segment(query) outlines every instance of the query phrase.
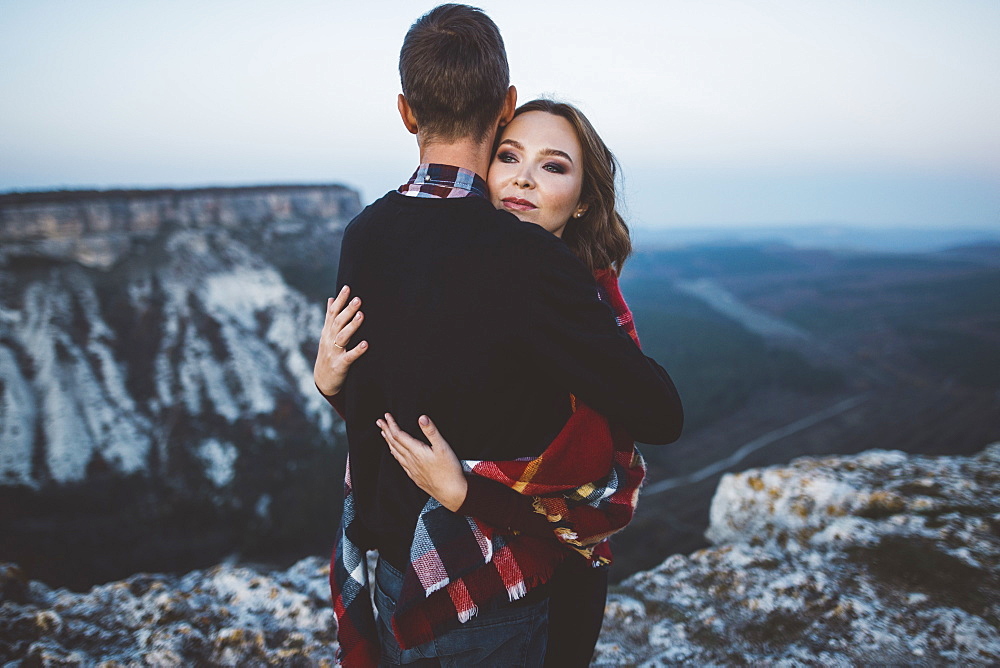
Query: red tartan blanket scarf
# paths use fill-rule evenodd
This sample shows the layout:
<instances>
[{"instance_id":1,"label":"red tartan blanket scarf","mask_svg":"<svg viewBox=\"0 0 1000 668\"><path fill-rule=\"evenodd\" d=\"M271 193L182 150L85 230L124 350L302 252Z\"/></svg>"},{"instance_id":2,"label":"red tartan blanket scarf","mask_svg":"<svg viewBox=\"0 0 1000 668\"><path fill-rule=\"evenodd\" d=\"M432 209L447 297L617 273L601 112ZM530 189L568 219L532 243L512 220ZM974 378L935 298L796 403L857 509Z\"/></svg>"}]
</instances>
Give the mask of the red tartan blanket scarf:
<instances>
[{"instance_id":1,"label":"red tartan blanket scarf","mask_svg":"<svg viewBox=\"0 0 1000 668\"><path fill-rule=\"evenodd\" d=\"M625 527L632 518L646 468L628 433L579 401L574 401L574 412L560 433L538 458L507 461L463 461L466 472L496 480L533 499L534 509L550 520L556 540L501 532L473 518L451 513L431 497L418 517L403 586L392 622L396 639L404 649L421 644L472 618L478 611L520 598L532 588L546 581L561 560L575 550L598 567L612 561L606 538ZM345 483L345 503L338 539L331 563L330 579L340 645L343 666L377 665L378 648L364 545L358 542L349 463ZM631 315L621 295L614 272L606 269L595 274L601 298L613 308L618 325L639 344Z\"/></svg>"}]
</instances>

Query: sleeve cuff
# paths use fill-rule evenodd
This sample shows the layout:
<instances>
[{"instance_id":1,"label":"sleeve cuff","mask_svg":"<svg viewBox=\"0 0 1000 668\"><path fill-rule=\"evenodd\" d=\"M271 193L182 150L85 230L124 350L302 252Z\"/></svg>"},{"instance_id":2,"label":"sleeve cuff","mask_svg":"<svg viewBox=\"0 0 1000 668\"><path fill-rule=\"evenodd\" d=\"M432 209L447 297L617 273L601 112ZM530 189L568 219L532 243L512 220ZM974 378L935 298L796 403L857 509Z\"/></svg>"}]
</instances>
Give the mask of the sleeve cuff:
<instances>
[{"instance_id":1,"label":"sleeve cuff","mask_svg":"<svg viewBox=\"0 0 1000 668\"><path fill-rule=\"evenodd\" d=\"M343 397L343 393L341 392L335 395L326 395L319 389L317 384L317 391L321 394L340 416L342 419L346 419L345 414L345 410Z\"/></svg>"}]
</instances>

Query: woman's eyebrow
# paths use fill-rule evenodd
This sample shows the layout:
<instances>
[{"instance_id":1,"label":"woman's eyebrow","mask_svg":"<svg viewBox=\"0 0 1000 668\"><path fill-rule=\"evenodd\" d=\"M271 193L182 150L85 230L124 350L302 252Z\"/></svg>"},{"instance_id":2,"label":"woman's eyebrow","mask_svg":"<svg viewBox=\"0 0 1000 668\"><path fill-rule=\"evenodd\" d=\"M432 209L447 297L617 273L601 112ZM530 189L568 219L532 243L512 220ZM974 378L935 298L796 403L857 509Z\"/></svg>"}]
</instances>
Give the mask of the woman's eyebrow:
<instances>
[{"instance_id":1,"label":"woman's eyebrow","mask_svg":"<svg viewBox=\"0 0 1000 668\"><path fill-rule=\"evenodd\" d=\"M556 149L549 148L543 149L540 153L543 155L561 157L567 160L571 163L573 162L571 156L567 153L563 151Z\"/></svg>"},{"instance_id":2,"label":"woman's eyebrow","mask_svg":"<svg viewBox=\"0 0 1000 668\"><path fill-rule=\"evenodd\" d=\"M567 153L557 149L547 148L540 151L539 153L544 156L550 156L561 157L573 163L571 156ZM518 150L525 151L524 146L519 142L513 139L507 138L500 141L500 146L509 145Z\"/></svg>"}]
</instances>

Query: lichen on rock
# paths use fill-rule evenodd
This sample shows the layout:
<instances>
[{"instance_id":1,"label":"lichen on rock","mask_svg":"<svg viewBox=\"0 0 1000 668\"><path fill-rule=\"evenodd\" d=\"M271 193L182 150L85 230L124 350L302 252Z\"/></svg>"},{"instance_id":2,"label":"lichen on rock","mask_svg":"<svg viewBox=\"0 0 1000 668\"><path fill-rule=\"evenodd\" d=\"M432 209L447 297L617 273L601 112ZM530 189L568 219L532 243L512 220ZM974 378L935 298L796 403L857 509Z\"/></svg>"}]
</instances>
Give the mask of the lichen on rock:
<instances>
[{"instance_id":1,"label":"lichen on rock","mask_svg":"<svg viewBox=\"0 0 1000 668\"><path fill-rule=\"evenodd\" d=\"M333 611L329 602L328 563L312 556L284 571L263 573L249 567L221 566L180 576L137 574L123 581L98 586L85 593L49 589L39 582L27 582L19 568L8 564L0 568L0 662L14 661L13 665L74 666L283 666L333 666L337 647Z\"/></svg>"},{"instance_id":2,"label":"lichen on rock","mask_svg":"<svg viewBox=\"0 0 1000 668\"><path fill-rule=\"evenodd\" d=\"M656 568L632 576L611 590L593 666L671 665L713 666L997 665L1000 656L1000 443L973 457L922 457L875 450L852 457L801 458L788 465L724 476L714 500L708 535L716 545L687 555L672 555ZM0 565L0 665L82 666L316 666L333 665L337 648L326 561L313 557L281 572L225 565L180 576L141 574L79 594L28 581L16 565Z\"/></svg>"},{"instance_id":3,"label":"lichen on rock","mask_svg":"<svg viewBox=\"0 0 1000 668\"><path fill-rule=\"evenodd\" d=\"M725 475L713 500L708 537L716 546L686 556L674 555L653 570L633 575L611 592L594 665L912 665L996 665L1000 660L1000 444L993 444L975 457L924 457L874 450L851 457L801 458L787 465Z\"/></svg>"}]
</instances>

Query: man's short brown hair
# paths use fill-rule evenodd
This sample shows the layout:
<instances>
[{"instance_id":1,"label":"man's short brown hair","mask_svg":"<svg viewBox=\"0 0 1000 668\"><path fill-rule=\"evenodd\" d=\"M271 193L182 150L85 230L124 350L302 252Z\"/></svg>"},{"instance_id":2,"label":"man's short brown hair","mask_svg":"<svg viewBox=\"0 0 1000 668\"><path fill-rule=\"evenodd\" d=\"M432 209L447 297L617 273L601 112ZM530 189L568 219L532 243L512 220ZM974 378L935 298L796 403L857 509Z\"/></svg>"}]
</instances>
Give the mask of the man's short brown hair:
<instances>
[{"instance_id":1,"label":"man's short brown hair","mask_svg":"<svg viewBox=\"0 0 1000 668\"><path fill-rule=\"evenodd\" d=\"M489 17L478 8L457 4L444 4L433 9L419 18L409 29L400 52L399 65L402 90L423 134L439 140L450 141L470 137L481 140L492 136L496 129L496 122L502 110L509 85L509 70L504 44L498 28Z\"/></svg>"}]
</instances>

